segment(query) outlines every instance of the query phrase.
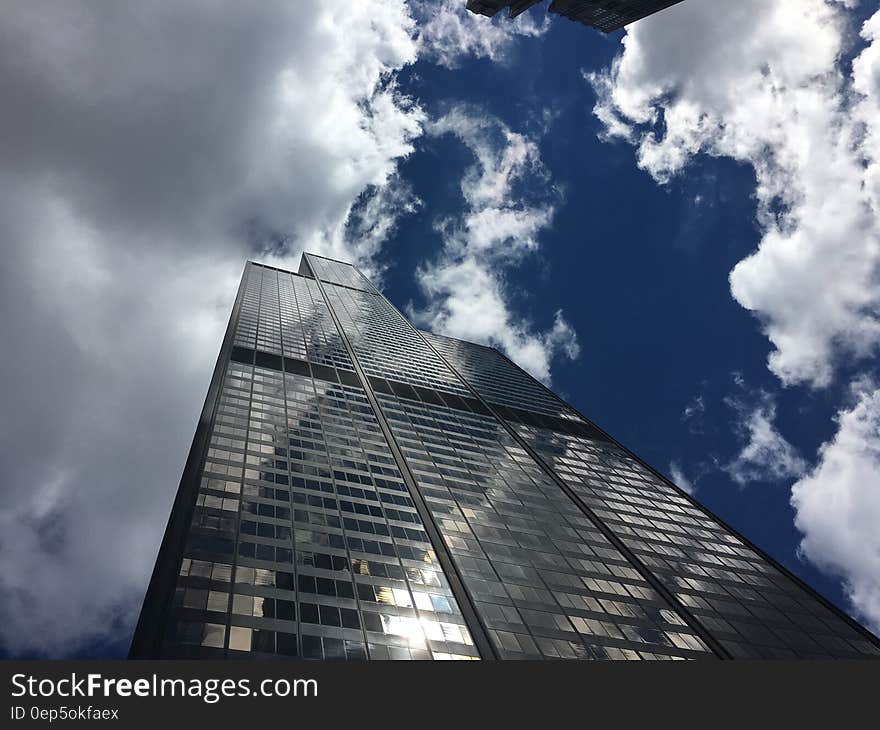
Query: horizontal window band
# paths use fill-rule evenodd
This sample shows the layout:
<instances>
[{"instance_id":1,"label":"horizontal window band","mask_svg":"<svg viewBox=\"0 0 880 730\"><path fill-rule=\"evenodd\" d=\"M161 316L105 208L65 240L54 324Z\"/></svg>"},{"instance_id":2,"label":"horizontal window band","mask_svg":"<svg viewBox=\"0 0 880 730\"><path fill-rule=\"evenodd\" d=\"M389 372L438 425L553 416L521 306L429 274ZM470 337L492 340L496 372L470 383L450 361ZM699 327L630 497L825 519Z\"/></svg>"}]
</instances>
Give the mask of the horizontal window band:
<instances>
[{"instance_id":1,"label":"horizontal window band","mask_svg":"<svg viewBox=\"0 0 880 730\"><path fill-rule=\"evenodd\" d=\"M609 442L608 437L592 425L583 421L551 416L493 403L490 400L490 404L506 421L581 437Z\"/></svg>"},{"instance_id":2,"label":"horizontal window band","mask_svg":"<svg viewBox=\"0 0 880 730\"><path fill-rule=\"evenodd\" d=\"M362 387L357 373L236 345L230 354L233 361L287 373L301 375L319 380L357 387ZM492 415L479 400L397 381L371 376L369 380L375 392L424 403L430 406L439 406L486 416ZM491 405L506 421L595 440L608 441L607 437L587 422L552 416L490 402Z\"/></svg>"},{"instance_id":3,"label":"horizontal window band","mask_svg":"<svg viewBox=\"0 0 880 730\"><path fill-rule=\"evenodd\" d=\"M391 380L370 376L369 380L374 392L415 401L420 401L427 405L445 406L452 409L474 413L485 416L492 415L486 407L477 399L462 396ZM596 440L608 441L607 437L590 424L582 421L556 417L493 403L489 400L490 405L507 421Z\"/></svg>"},{"instance_id":4,"label":"horizontal window band","mask_svg":"<svg viewBox=\"0 0 880 730\"><path fill-rule=\"evenodd\" d=\"M230 357L231 361L273 370L280 372L314 378L318 380L357 387L362 387L360 380L354 372L314 363L310 363L302 360L241 346L233 346Z\"/></svg>"}]
</instances>

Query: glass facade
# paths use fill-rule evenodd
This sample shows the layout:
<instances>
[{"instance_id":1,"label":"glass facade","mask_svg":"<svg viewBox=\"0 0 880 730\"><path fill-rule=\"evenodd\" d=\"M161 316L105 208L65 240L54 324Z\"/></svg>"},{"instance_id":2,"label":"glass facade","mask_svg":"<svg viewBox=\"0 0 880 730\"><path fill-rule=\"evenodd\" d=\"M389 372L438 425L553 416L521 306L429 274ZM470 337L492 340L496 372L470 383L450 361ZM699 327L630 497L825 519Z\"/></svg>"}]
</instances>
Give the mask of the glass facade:
<instances>
[{"instance_id":1,"label":"glass facade","mask_svg":"<svg viewBox=\"0 0 880 730\"><path fill-rule=\"evenodd\" d=\"M676 4L683 0L552 0L548 9L550 13L555 13L605 32L611 32L640 19ZM542 0L468 0L466 8L473 13L492 17L506 7L509 17L514 18Z\"/></svg>"},{"instance_id":2,"label":"glass facade","mask_svg":"<svg viewBox=\"0 0 880 730\"><path fill-rule=\"evenodd\" d=\"M371 659L663 659L880 657L877 641L492 348L417 331L352 265L306 254L298 274L249 262L132 645L132 657Z\"/></svg>"},{"instance_id":3,"label":"glass facade","mask_svg":"<svg viewBox=\"0 0 880 730\"><path fill-rule=\"evenodd\" d=\"M552 0L548 12L559 14L570 19L596 28L604 32L611 32L676 4L683 0Z\"/></svg>"},{"instance_id":4,"label":"glass facade","mask_svg":"<svg viewBox=\"0 0 880 730\"><path fill-rule=\"evenodd\" d=\"M422 331L423 337L443 356L484 400L493 405L500 405L523 410L530 413L550 415L568 419L580 420L576 413L522 370L500 356L491 348Z\"/></svg>"}]
</instances>

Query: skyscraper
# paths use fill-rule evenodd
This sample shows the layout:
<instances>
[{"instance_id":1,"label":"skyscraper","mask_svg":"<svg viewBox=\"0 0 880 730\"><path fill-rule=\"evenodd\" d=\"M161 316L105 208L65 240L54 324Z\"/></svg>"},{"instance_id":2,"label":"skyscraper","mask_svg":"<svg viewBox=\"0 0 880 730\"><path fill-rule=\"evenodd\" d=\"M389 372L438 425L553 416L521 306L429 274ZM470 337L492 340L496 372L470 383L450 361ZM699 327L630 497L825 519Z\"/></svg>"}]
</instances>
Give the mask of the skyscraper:
<instances>
[{"instance_id":1,"label":"skyscraper","mask_svg":"<svg viewBox=\"0 0 880 730\"><path fill-rule=\"evenodd\" d=\"M548 11L596 28L606 33L615 30L678 3L683 0L552 0ZM509 8L509 17L513 18L542 1L540 0L468 0L466 8L473 13L492 17L505 7Z\"/></svg>"},{"instance_id":2,"label":"skyscraper","mask_svg":"<svg viewBox=\"0 0 880 730\"><path fill-rule=\"evenodd\" d=\"M248 262L133 640L131 657L270 657L404 659L623 659L880 657L876 639L493 348L418 331L358 270L348 264L305 253L298 274Z\"/></svg>"}]
</instances>

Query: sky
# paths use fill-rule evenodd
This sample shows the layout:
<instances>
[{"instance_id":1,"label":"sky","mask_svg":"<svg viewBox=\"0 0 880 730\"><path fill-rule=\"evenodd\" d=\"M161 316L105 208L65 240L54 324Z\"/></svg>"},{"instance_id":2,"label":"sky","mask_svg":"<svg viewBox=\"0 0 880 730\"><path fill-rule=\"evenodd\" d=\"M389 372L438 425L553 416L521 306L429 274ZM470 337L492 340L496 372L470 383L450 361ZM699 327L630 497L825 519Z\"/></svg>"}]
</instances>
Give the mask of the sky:
<instances>
[{"instance_id":1,"label":"sky","mask_svg":"<svg viewBox=\"0 0 880 730\"><path fill-rule=\"evenodd\" d=\"M689 0L608 36L534 8L513 21L468 15L463 0L323 0L96 5L86 0L9 3L0 30L0 186L0 335L5 347L0 369L0 657L125 657L244 264L248 258L296 270L302 250L355 262L422 328L496 346L851 615L880 631L880 63L880 14L873 3L854 0Z\"/></svg>"}]
</instances>

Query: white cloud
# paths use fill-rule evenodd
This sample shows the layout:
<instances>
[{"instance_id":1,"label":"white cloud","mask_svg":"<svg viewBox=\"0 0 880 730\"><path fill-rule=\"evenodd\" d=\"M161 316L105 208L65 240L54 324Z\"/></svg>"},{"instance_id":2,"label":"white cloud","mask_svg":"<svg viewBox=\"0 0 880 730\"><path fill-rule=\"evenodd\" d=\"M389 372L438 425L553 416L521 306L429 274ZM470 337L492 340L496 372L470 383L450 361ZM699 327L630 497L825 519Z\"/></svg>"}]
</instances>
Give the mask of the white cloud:
<instances>
[{"instance_id":1,"label":"white cloud","mask_svg":"<svg viewBox=\"0 0 880 730\"><path fill-rule=\"evenodd\" d=\"M737 265L730 276L731 292L740 304L757 315L774 348L768 366L786 384L803 382L822 387L830 383L838 357L863 358L875 353L880 337L880 189L878 167L880 140L878 72L880 53L873 44L864 49L849 73L840 58L855 38L846 7L855 3L818 0L745 0L735 3L691 0L631 26L624 40L624 49L609 72L588 77L599 95L595 111L610 138L623 138L637 147L638 164L661 183L681 173L696 154L726 156L754 167L761 239L758 250ZM880 13L862 29L864 40L874 42L880 27Z\"/></svg>"},{"instance_id":2,"label":"white cloud","mask_svg":"<svg viewBox=\"0 0 880 730\"><path fill-rule=\"evenodd\" d=\"M730 397L724 400L737 414L737 420L734 425L745 441L739 453L723 468L739 486L745 486L752 482L776 482L803 474L808 465L794 447L780 434L775 425L776 405L767 393L759 392L757 402L746 402L744 398Z\"/></svg>"},{"instance_id":3,"label":"white cloud","mask_svg":"<svg viewBox=\"0 0 880 730\"><path fill-rule=\"evenodd\" d=\"M526 255L538 249L538 234L551 223L558 195L542 162L535 141L511 130L499 120L473 108L458 106L425 127L429 135L453 134L473 152L476 161L464 174L461 185L466 209L461 219L440 221L438 228L444 236L444 248L439 257L421 268L418 274L419 282L428 300L426 309L410 313L420 324L433 331L466 340L497 345L521 366L545 382L549 382L551 361L559 354L573 359L580 353L576 335L560 311L556 311L552 328L538 333L510 310L503 271L521 262Z\"/></svg>"},{"instance_id":4,"label":"white cloud","mask_svg":"<svg viewBox=\"0 0 880 730\"><path fill-rule=\"evenodd\" d=\"M688 404L682 413L682 420L685 421L701 415L705 413L705 407L704 396L702 395L695 396Z\"/></svg>"},{"instance_id":5,"label":"white cloud","mask_svg":"<svg viewBox=\"0 0 880 730\"><path fill-rule=\"evenodd\" d=\"M421 20L419 34L420 54L447 68L457 68L464 57L486 58L496 62L506 62L511 48L517 37L541 37L549 28L549 18L545 16L539 24L536 14L525 13L510 21L504 11L493 19L471 13L466 10L466 2L462 0L412 0L414 11Z\"/></svg>"},{"instance_id":6,"label":"white cloud","mask_svg":"<svg viewBox=\"0 0 880 730\"><path fill-rule=\"evenodd\" d=\"M78 219L63 200L44 195L5 201L0 207L4 221L25 218L33 250L7 250L0 298L5 311L17 312L0 325L0 335L10 345L0 367L6 413L0 431L5 450L0 508L0 643L6 651L60 655L77 651L82 644L124 640L133 625L209 379L242 264L236 256L182 253L176 260L150 247L149 235L133 234L132 249L109 245L100 229Z\"/></svg>"},{"instance_id":7,"label":"white cloud","mask_svg":"<svg viewBox=\"0 0 880 730\"><path fill-rule=\"evenodd\" d=\"M669 466L671 481L688 494L691 495L695 494L696 490L696 486L694 482L689 479L684 473L681 467L677 462L673 461Z\"/></svg>"},{"instance_id":8,"label":"white cloud","mask_svg":"<svg viewBox=\"0 0 880 730\"><path fill-rule=\"evenodd\" d=\"M662 183L681 173L696 154L726 156L754 167L761 239L757 251L736 265L730 277L732 295L740 304L756 314L773 345L768 367L786 384L802 383L822 387L832 382L839 360L862 361L876 354L880 330L880 11L857 29L848 10L859 4L854 0L744 0L733 4L691 0L631 27L624 41L624 49L610 73L590 76L600 98L595 110L609 135L637 146L639 165ZM839 432L821 451L818 465L805 477L803 460L774 429L774 411L764 403L741 415L747 445L727 468L740 484L753 478L800 476L792 495L805 557L842 579L855 609L876 628L880 628L880 551L877 540L880 511L877 488L880 398L876 390L862 383L855 406L838 414ZM842 59L860 38L863 44L849 69Z\"/></svg>"},{"instance_id":9,"label":"white cloud","mask_svg":"<svg viewBox=\"0 0 880 730\"><path fill-rule=\"evenodd\" d=\"M801 553L824 570L843 579L844 588L855 610L876 632L880 632L880 487L880 389L868 381L861 381L854 386L855 404L837 415L838 430L835 436L821 448L819 464L792 487L791 503L796 511L795 524L804 536L800 544Z\"/></svg>"},{"instance_id":10,"label":"white cloud","mask_svg":"<svg viewBox=\"0 0 880 730\"><path fill-rule=\"evenodd\" d=\"M384 0L187 4L163 2L106 6L68 0L6 7L0 33L0 84L4 99L0 215L4 255L0 278L0 332L6 352L0 363L3 404L0 512L0 651L67 655L86 645L125 637L135 617L164 526L245 258L262 249L293 265L304 247L365 260L375 257L396 216L418 204L395 170L422 129L424 113L394 87L394 72L417 58L416 27L403 0Z\"/></svg>"},{"instance_id":11,"label":"white cloud","mask_svg":"<svg viewBox=\"0 0 880 730\"><path fill-rule=\"evenodd\" d=\"M381 288L387 264L382 254L384 245L396 232L399 219L415 212L423 206L423 201L416 196L409 182L395 173L382 185L370 185L357 199L345 218L339 220L335 226L317 232L310 244L303 246L304 250L355 264L375 284ZM262 257L266 263L284 268L292 265L292 257L288 251L281 254Z\"/></svg>"},{"instance_id":12,"label":"white cloud","mask_svg":"<svg viewBox=\"0 0 880 730\"><path fill-rule=\"evenodd\" d=\"M693 397L683 410L681 417L681 421L687 424L688 430L694 434L703 432L703 423L706 410L705 400L704 395L700 394Z\"/></svg>"}]
</instances>

